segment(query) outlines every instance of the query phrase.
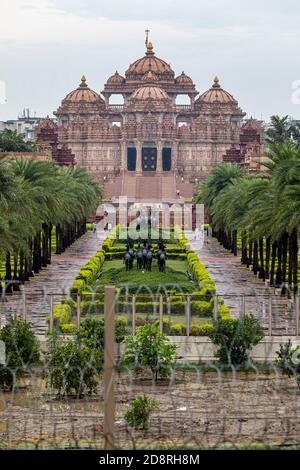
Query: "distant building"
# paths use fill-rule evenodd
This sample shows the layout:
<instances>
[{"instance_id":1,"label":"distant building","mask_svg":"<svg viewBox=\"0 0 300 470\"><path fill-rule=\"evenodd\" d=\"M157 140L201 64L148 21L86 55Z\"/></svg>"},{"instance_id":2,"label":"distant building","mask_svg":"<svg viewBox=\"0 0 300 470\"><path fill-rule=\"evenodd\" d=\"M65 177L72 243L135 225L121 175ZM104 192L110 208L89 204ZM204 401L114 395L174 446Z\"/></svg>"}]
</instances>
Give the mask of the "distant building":
<instances>
[{"instance_id":1,"label":"distant building","mask_svg":"<svg viewBox=\"0 0 300 470\"><path fill-rule=\"evenodd\" d=\"M24 110L21 116L14 120L0 121L0 133L7 129L10 130L15 131L24 136L25 141L35 141L36 138L35 129L38 124L45 119L41 117L31 116L28 108L27 110Z\"/></svg>"}]
</instances>

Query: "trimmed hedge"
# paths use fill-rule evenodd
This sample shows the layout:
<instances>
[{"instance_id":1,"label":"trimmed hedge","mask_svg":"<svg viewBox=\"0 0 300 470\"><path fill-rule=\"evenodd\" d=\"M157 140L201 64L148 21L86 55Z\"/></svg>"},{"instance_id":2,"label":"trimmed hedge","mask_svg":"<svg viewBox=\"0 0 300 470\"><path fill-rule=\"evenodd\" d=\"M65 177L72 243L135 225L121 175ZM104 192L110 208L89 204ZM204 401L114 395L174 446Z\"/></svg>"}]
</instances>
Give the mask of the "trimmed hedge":
<instances>
[{"instance_id":1,"label":"trimmed hedge","mask_svg":"<svg viewBox=\"0 0 300 470\"><path fill-rule=\"evenodd\" d=\"M190 330L190 336L208 336L210 332L211 332L213 328L213 324L205 324L203 325L191 325ZM170 336L185 336L186 334L186 327L184 324L180 323L179 324L175 324L170 327Z\"/></svg>"}]
</instances>

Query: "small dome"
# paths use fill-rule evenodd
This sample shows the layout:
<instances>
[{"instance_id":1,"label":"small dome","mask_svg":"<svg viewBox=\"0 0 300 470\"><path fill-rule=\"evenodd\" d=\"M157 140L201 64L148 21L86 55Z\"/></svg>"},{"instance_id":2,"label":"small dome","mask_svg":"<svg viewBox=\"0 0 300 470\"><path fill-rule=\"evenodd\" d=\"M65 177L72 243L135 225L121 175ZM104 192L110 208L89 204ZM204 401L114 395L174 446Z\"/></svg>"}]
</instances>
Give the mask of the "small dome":
<instances>
[{"instance_id":1,"label":"small dome","mask_svg":"<svg viewBox=\"0 0 300 470\"><path fill-rule=\"evenodd\" d=\"M198 99L197 102L205 103L210 104L219 103L224 104L231 103L235 103L235 100L232 95L228 93L228 92L221 88L218 77L214 77L214 83L210 89L202 94Z\"/></svg>"},{"instance_id":2,"label":"small dome","mask_svg":"<svg viewBox=\"0 0 300 470\"><path fill-rule=\"evenodd\" d=\"M77 89L69 93L64 100L64 102L75 103L85 102L88 103L94 103L99 102L100 98L101 99L99 95L88 87L85 76L82 76L81 81L81 83Z\"/></svg>"},{"instance_id":3,"label":"small dome","mask_svg":"<svg viewBox=\"0 0 300 470\"><path fill-rule=\"evenodd\" d=\"M132 99L139 100L145 100L149 99L161 101L159 100L170 100L170 98L164 90L159 87L150 85L148 86L143 86L139 88L135 91L132 94L130 98Z\"/></svg>"},{"instance_id":4,"label":"small dome","mask_svg":"<svg viewBox=\"0 0 300 470\"><path fill-rule=\"evenodd\" d=\"M184 70L177 78L176 76L175 83L178 84L182 84L186 85L193 84L193 82L191 78L184 73Z\"/></svg>"},{"instance_id":5,"label":"small dome","mask_svg":"<svg viewBox=\"0 0 300 470\"><path fill-rule=\"evenodd\" d=\"M108 78L107 83L108 84L123 84L125 82L125 78L118 73L118 71L116 71L115 74Z\"/></svg>"}]
</instances>

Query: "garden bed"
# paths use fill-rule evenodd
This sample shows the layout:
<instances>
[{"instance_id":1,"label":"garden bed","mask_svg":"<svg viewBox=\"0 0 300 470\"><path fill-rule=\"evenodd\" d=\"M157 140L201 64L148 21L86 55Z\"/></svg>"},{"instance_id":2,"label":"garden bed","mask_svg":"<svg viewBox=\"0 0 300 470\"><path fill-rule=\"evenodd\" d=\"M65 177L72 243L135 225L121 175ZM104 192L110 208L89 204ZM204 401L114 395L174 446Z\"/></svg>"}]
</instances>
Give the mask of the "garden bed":
<instances>
[{"instance_id":1,"label":"garden bed","mask_svg":"<svg viewBox=\"0 0 300 470\"><path fill-rule=\"evenodd\" d=\"M184 446L209 447L226 445L232 447L236 445L300 443L300 422L299 418L300 396L293 380L271 372L261 371L255 373L237 372L235 376L229 372L205 372L195 366L195 370L175 369L171 380L160 380L154 385L150 377L144 374L136 379L124 372L116 374L116 417L115 426L117 447L124 448L180 445ZM62 400L47 392L44 381L37 376L32 375L32 380L28 378L23 380L23 387L12 393L1 393L0 408L0 447L5 448L89 447L101 448L103 444L103 390L100 384L97 395L79 400L74 399ZM141 394L147 394L154 398L159 405L159 409L151 416L149 432L145 433L126 428L124 417L130 400Z\"/></svg>"}]
</instances>

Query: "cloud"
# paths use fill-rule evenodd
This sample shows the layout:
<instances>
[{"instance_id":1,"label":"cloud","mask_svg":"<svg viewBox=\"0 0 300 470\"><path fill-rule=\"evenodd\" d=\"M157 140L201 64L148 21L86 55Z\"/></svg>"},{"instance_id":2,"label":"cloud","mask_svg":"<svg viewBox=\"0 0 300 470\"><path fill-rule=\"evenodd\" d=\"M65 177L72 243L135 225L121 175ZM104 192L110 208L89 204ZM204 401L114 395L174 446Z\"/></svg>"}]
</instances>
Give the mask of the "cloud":
<instances>
[{"instance_id":1,"label":"cloud","mask_svg":"<svg viewBox=\"0 0 300 470\"><path fill-rule=\"evenodd\" d=\"M102 89L107 77L117 69L123 74L130 62L143 55L144 47L145 28L149 26L156 53L170 63L178 74L184 69L195 81L199 92L209 88L213 74L219 74L225 87L239 99L243 108L251 114L289 113L299 116L300 110L291 104L291 83L300 78L300 71L295 59L298 55L300 9L298 1L258 0L243 3L243 9L237 0L185 0L183 8L183 0L146 0L40 0L1 0L1 16L0 41L1 65L0 80L6 80L8 104L0 106L0 118L15 117L20 108L29 106L41 114L46 114L55 109L66 93L77 86L81 73L87 74L90 85L98 91Z\"/></svg>"}]
</instances>

